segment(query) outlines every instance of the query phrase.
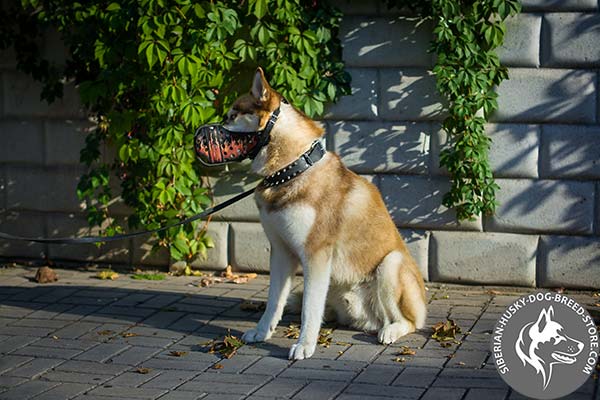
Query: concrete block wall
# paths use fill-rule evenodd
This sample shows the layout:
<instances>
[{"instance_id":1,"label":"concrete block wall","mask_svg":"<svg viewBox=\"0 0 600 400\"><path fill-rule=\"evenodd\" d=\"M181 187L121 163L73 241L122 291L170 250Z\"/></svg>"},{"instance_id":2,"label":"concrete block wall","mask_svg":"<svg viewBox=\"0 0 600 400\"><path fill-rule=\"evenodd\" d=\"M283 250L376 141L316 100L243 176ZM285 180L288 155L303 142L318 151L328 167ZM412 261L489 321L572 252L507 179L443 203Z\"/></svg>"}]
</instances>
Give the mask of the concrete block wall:
<instances>
[{"instance_id":1,"label":"concrete block wall","mask_svg":"<svg viewBox=\"0 0 600 400\"><path fill-rule=\"evenodd\" d=\"M439 126L445 115L431 70L435 57L426 51L431 37L431 25L390 11L376 2L334 0L345 13L340 31L346 64L353 77L353 93L328 109L322 120L327 128L327 148L338 153L350 168L378 185L390 212L427 280L438 281L552 287L556 286L600 288L600 101L598 97L600 58L600 12L598 0L523 0L524 12L508 22L506 41L499 54L509 68L511 79L499 86L499 109L486 129L493 140L490 160L500 188L497 215L458 223L453 212L440 205L448 186L448 173L439 167L439 152L446 144L446 136ZM79 175L78 154L87 124L72 87L62 102L48 106L38 101L39 87L15 71L8 55L0 64L0 136L1 230L26 235L65 235L84 232L86 225L73 190ZM214 217L209 229L217 246L207 260L194 263L198 267L222 269L231 263L236 269L267 271L270 248L259 223L257 208L249 198ZM58 259L90 260L163 266L170 262L166 253L150 254L148 244L139 239L101 249L46 246L0 242L0 255L38 257L42 252ZM210 179L218 202L240 192L258 181L247 173L246 166L234 166ZM49 49L57 45L49 40Z\"/></svg>"}]
</instances>

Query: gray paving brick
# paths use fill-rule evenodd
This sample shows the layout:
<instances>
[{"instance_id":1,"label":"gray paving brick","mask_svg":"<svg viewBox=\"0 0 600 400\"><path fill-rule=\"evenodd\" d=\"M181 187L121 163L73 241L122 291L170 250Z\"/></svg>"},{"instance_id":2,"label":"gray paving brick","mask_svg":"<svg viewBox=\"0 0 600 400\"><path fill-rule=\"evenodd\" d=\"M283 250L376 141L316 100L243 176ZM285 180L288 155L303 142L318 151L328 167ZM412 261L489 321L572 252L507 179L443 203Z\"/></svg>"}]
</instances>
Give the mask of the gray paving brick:
<instances>
[{"instance_id":1,"label":"gray paving brick","mask_svg":"<svg viewBox=\"0 0 600 400\"><path fill-rule=\"evenodd\" d=\"M104 362L112 357L130 347L125 344L104 343L100 343L93 348L81 354L77 355L74 359L79 360L93 361L100 362Z\"/></svg>"},{"instance_id":2,"label":"gray paving brick","mask_svg":"<svg viewBox=\"0 0 600 400\"><path fill-rule=\"evenodd\" d=\"M363 383L383 385L389 385L394 379L403 369L403 367L398 365L389 365L371 364L356 377L352 382L359 383Z\"/></svg>"},{"instance_id":3,"label":"gray paving brick","mask_svg":"<svg viewBox=\"0 0 600 400\"><path fill-rule=\"evenodd\" d=\"M300 391L307 383L307 381L288 378L283 378L279 377L269 382L253 394L257 396L276 398L288 398L292 396L296 393Z\"/></svg>"},{"instance_id":4,"label":"gray paving brick","mask_svg":"<svg viewBox=\"0 0 600 400\"><path fill-rule=\"evenodd\" d=\"M26 381L28 380L26 378L14 377L4 375L0 375L0 391L8 389L16 386Z\"/></svg>"},{"instance_id":5,"label":"gray paving brick","mask_svg":"<svg viewBox=\"0 0 600 400\"><path fill-rule=\"evenodd\" d=\"M70 349L55 347L57 348L43 347L32 345L30 345L19 349L13 352L13 354L17 354L29 356L62 359L70 359L83 352L83 350L75 349Z\"/></svg>"},{"instance_id":6,"label":"gray paving brick","mask_svg":"<svg viewBox=\"0 0 600 400\"><path fill-rule=\"evenodd\" d=\"M143 384L151 380L160 374L162 372L159 370L150 370L149 372L144 374L137 372L126 372L112 379L105 384L107 385L119 387L138 387Z\"/></svg>"},{"instance_id":7,"label":"gray paving brick","mask_svg":"<svg viewBox=\"0 0 600 400\"><path fill-rule=\"evenodd\" d=\"M5 372L24 364L30 362L34 358L25 356L17 355L7 355L0 358L0 374L5 373Z\"/></svg>"},{"instance_id":8,"label":"gray paving brick","mask_svg":"<svg viewBox=\"0 0 600 400\"><path fill-rule=\"evenodd\" d=\"M173 359L153 358L145 361L141 364L143 367L170 370L200 371L204 370L214 364L214 361L192 361L186 360L182 358L180 359Z\"/></svg>"},{"instance_id":9,"label":"gray paving brick","mask_svg":"<svg viewBox=\"0 0 600 400\"><path fill-rule=\"evenodd\" d=\"M459 389L437 388L431 388L427 390L427 391L421 399L426 400L461 400L463 397L466 390L464 389Z\"/></svg>"},{"instance_id":10,"label":"gray paving brick","mask_svg":"<svg viewBox=\"0 0 600 400\"><path fill-rule=\"evenodd\" d=\"M421 387L426 388L430 386L437 376L441 370L438 368L407 367L402 371L398 377L394 380L393 385L398 386L406 386Z\"/></svg>"},{"instance_id":11,"label":"gray paving brick","mask_svg":"<svg viewBox=\"0 0 600 400\"><path fill-rule=\"evenodd\" d=\"M160 397L160 400L196 400L202 398L204 395L204 393L191 392L185 391L172 391Z\"/></svg>"},{"instance_id":12,"label":"gray paving brick","mask_svg":"<svg viewBox=\"0 0 600 400\"><path fill-rule=\"evenodd\" d=\"M280 358L267 356L261 358L244 371L244 373L259 375L269 375L273 376L278 374L289 366L290 361Z\"/></svg>"},{"instance_id":13,"label":"gray paving brick","mask_svg":"<svg viewBox=\"0 0 600 400\"><path fill-rule=\"evenodd\" d=\"M210 393L246 395L263 385L271 377L245 374L240 375L234 374L204 373L184 384L178 388L185 391L201 391Z\"/></svg>"},{"instance_id":14,"label":"gray paving brick","mask_svg":"<svg viewBox=\"0 0 600 400\"><path fill-rule=\"evenodd\" d=\"M44 358L36 358L20 366L9 371L8 375L12 376L29 378L32 379L63 362L63 361L58 359Z\"/></svg>"},{"instance_id":15,"label":"gray paving brick","mask_svg":"<svg viewBox=\"0 0 600 400\"><path fill-rule=\"evenodd\" d=\"M96 395L116 398L120 398L124 397L136 399L149 399L147 400L155 399L166 392L165 390L157 389L134 388L124 387L115 387L101 386L91 390L89 393L92 395Z\"/></svg>"},{"instance_id":16,"label":"gray paving brick","mask_svg":"<svg viewBox=\"0 0 600 400\"><path fill-rule=\"evenodd\" d=\"M298 393L292 399L305 400L321 399L326 400L333 399L336 395L342 391L347 384L340 382L333 382L315 381L311 382L306 386Z\"/></svg>"},{"instance_id":17,"label":"gray paving brick","mask_svg":"<svg viewBox=\"0 0 600 400\"><path fill-rule=\"evenodd\" d=\"M231 224L230 238L231 265L237 270L246 271L267 271L269 266L270 244L260 224L256 223L244 223L240 222Z\"/></svg>"},{"instance_id":18,"label":"gray paving brick","mask_svg":"<svg viewBox=\"0 0 600 400\"><path fill-rule=\"evenodd\" d=\"M344 391L345 394L350 394L366 396L374 396L391 397L401 399L418 399L425 390L418 388L403 387L401 388L398 387L375 385L359 383L351 383Z\"/></svg>"},{"instance_id":19,"label":"gray paving brick","mask_svg":"<svg viewBox=\"0 0 600 400\"><path fill-rule=\"evenodd\" d=\"M52 319L69 310L74 308L74 306L69 304L51 304L41 309L36 311L29 315L29 318L40 319Z\"/></svg>"},{"instance_id":20,"label":"gray paving brick","mask_svg":"<svg viewBox=\"0 0 600 400\"><path fill-rule=\"evenodd\" d=\"M256 362L259 358L258 356L246 355L237 355L229 359L223 359L218 362L223 368L219 371L222 373L238 373L244 370Z\"/></svg>"},{"instance_id":21,"label":"gray paving brick","mask_svg":"<svg viewBox=\"0 0 600 400\"><path fill-rule=\"evenodd\" d=\"M78 323L66 327L54 332L54 335L60 338L71 339L78 338L100 326L100 323L86 322L78 322Z\"/></svg>"},{"instance_id":22,"label":"gray paving brick","mask_svg":"<svg viewBox=\"0 0 600 400\"><path fill-rule=\"evenodd\" d=\"M195 331L207 323L210 318L209 316L201 314L192 314L186 313L183 317L176 321L168 327L169 329L180 332L193 332Z\"/></svg>"},{"instance_id":23,"label":"gray paving brick","mask_svg":"<svg viewBox=\"0 0 600 400\"><path fill-rule=\"evenodd\" d=\"M349 381L358 374L358 371L344 371L338 370L318 369L296 368L289 368L280 374L279 376L293 379L316 380L341 381Z\"/></svg>"},{"instance_id":24,"label":"gray paving brick","mask_svg":"<svg viewBox=\"0 0 600 400\"><path fill-rule=\"evenodd\" d=\"M160 348L135 346L128 349L111 358L111 363L116 364L137 365L141 362L148 359L159 352L160 352Z\"/></svg>"},{"instance_id":25,"label":"gray paving brick","mask_svg":"<svg viewBox=\"0 0 600 400\"><path fill-rule=\"evenodd\" d=\"M489 351L468 351L462 350L462 346L461 349L455 353L453 357L448 361L447 366L450 367L475 368L481 368L485 361L489 355Z\"/></svg>"},{"instance_id":26,"label":"gray paving brick","mask_svg":"<svg viewBox=\"0 0 600 400\"><path fill-rule=\"evenodd\" d=\"M23 335L31 337L32 336L40 338L40 337L44 337L55 331L55 328L26 327L18 326L0 326L0 334L7 335L12 335L14 336L19 335Z\"/></svg>"},{"instance_id":27,"label":"gray paving brick","mask_svg":"<svg viewBox=\"0 0 600 400\"><path fill-rule=\"evenodd\" d=\"M491 389L475 388L471 388L464 399L467 400L477 400L481 399L492 400L505 400L508 393L508 390L504 389Z\"/></svg>"},{"instance_id":28,"label":"gray paving brick","mask_svg":"<svg viewBox=\"0 0 600 400\"><path fill-rule=\"evenodd\" d=\"M56 382L80 383L84 383L96 385L107 381L112 378L112 375L101 374L93 373L85 372L87 373L81 373L69 371L57 371L53 370L48 372L43 375L43 379Z\"/></svg>"},{"instance_id":29,"label":"gray paving brick","mask_svg":"<svg viewBox=\"0 0 600 400\"><path fill-rule=\"evenodd\" d=\"M177 387L189 380L193 378L198 373L194 371L178 371L170 370L168 371L158 371L161 373L156 377L154 377L150 380L144 383L141 387L147 388L168 389L172 389Z\"/></svg>"},{"instance_id":30,"label":"gray paving brick","mask_svg":"<svg viewBox=\"0 0 600 400\"><path fill-rule=\"evenodd\" d=\"M25 400L29 399L54 387L59 384L55 382L49 382L37 380L32 380L34 381L29 381L17 386L10 389L5 392L0 394L0 399L5 400L13 400L17 399L21 400Z\"/></svg>"},{"instance_id":31,"label":"gray paving brick","mask_svg":"<svg viewBox=\"0 0 600 400\"><path fill-rule=\"evenodd\" d=\"M90 361L69 360L56 368L57 371L64 371L81 373L85 373L107 375L115 375L126 370L128 367L124 365L102 363Z\"/></svg>"},{"instance_id":32,"label":"gray paving brick","mask_svg":"<svg viewBox=\"0 0 600 400\"><path fill-rule=\"evenodd\" d=\"M69 399L78 395L84 392L93 386L88 384L68 383L63 383L60 385L55 387L44 393L40 395L35 397L35 400L48 400Z\"/></svg>"},{"instance_id":33,"label":"gray paving brick","mask_svg":"<svg viewBox=\"0 0 600 400\"><path fill-rule=\"evenodd\" d=\"M368 362L383 350L383 348L378 346L354 344L343 353L337 360L359 361Z\"/></svg>"},{"instance_id":34,"label":"gray paving brick","mask_svg":"<svg viewBox=\"0 0 600 400\"><path fill-rule=\"evenodd\" d=\"M322 369L333 370L347 371L351 371L356 372L361 370L368 365L366 360L361 361L343 360L323 360L310 358L310 359L301 360L294 362L290 368Z\"/></svg>"}]
</instances>

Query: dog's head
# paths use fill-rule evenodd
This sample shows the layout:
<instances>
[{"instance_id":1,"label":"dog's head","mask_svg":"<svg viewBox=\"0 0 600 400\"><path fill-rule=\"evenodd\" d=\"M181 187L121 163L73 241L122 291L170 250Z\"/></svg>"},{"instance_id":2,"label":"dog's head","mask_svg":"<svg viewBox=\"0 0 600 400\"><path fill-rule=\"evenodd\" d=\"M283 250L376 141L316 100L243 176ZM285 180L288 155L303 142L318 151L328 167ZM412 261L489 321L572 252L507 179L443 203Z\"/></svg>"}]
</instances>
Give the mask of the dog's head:
<instances>
[{"instance_id":1,"label":"dog's head","mask_svg":"<svg viewBox=\"0 0 600 400\"><path fill-rule=\"evenodd\" d=\"M563 326L558 322L554 320L554 308L552 306L542 310L537 320L526 325L521 330L515 348L518 355L524 365L528 364L535 368L537 372L542 374L544 381L544 389L548 384L551 378L552 366L555 364L572 364L576 362L576 356L583 350L583 343L567 335Z\"/></svg>"}]
</instances>

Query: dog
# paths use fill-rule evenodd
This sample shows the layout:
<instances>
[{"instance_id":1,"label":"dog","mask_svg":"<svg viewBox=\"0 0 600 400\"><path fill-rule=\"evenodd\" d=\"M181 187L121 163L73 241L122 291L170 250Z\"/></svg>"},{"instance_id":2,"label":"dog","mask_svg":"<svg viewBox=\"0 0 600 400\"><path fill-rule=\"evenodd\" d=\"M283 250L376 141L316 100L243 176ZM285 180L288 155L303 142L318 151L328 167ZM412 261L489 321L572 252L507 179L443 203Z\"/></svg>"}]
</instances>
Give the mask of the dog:
<instances>
[{"instance_id":1,"label":"dog","mask_svg":"<svg viewBox=\"0 0 600 400\"><path fill-rule=\"evenodd\" d=\"M525 325L521 330L515 346L516 353L525 366L528 364L536 370L536 374L542 374L543 388L545 390L550 382L552 375L554 365L559 364L572 364L576 362L576 357L582 350L584 346L582 342L566 335L564 332L564 327L558 322L553 320L554 314L554 308L551 306L546 309L542 309L538 318L535 322L531 322Z\"/></svg>"},{"instance_id":2,"label":"dog","mask_svg":"<svg viewBox=\"0 0 600 400\"><path fill-rule=\"evenodd\" d=\"M242 338L246 343L266 341L271 337L281 318L292 286L292 280L298 268L302 267L304 283L299 341L290 348L289 358L296 360L308 358L314 354L326 304L333 309L339 322L361 330L378 332L378 341L387 345L425 325L426 299L423 279L416 264L391 218L376 187L344 166L338 155L323 150L323 156L306 170L285 181L267 185L264 180L256 189L255 198L263 228L271 244L270 267L270 285L266 309L255 329L245 332ZM323 127L290 104L268 84L262 69L258 68L253 78L250 92L239 97L228 112L224 127L231 131L243 132L264 130L271 116L277 111L278 118L270 131L270 140L256 155L250 166L253 172L264 177L272 177L294 166L324 135Z\"/></svg>"}]
</instances>

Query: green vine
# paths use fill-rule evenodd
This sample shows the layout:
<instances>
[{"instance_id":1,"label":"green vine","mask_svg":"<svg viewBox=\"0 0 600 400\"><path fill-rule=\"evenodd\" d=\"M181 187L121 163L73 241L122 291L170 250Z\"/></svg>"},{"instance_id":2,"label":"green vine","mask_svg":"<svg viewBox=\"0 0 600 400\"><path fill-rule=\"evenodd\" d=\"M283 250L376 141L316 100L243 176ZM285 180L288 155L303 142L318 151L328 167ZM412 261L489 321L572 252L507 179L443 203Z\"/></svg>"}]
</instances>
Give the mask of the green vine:
<instances>
[{"instance_id":1,"label":"green vine","mask_svg":"<svg viewBox=\"0 0 600 400\"><path fill-rule=\"evenodd\" d=\"M503 43L505 31L504 21L510 16L520 12L519 0L434 0L427 2L418 2L417 6L405 0L388 0L389 6L408 7L423 17L430 17L434 22L433 39L430 51L438 56L433 70L437 81L437 88L447 103L448 115L442 124L449 140L449 147L442 150L440 156L440 166L448 170L451 180L451 190L443 196L443 205L455 209L458 220L473 219L480 214L493 214L496 207L495 193L499 188L494 180L487 156L491 141L484 131L486 121L497 107L495 87L508 77L507 68L501 65L495 50Z\"/></svg>"},{"instance_id":2,"label":"green vine","mask_svg":"<svg viewBox=\"0 0 600 400\"><path fill-rule=\"evenodd\" d=\"M331 102L350 92L350 77L344 70L338 33L341 13L322 2L306 2L299 0L196 1L188 0L134 0L79 2L63 0L22 0L22 4L0 9L0 48L14 47L19 69L43 83L42 97L50 102L61 96L64 82L71 82L78 86L82 102L96 120L97 128L87 138L80 160L89 168L78 184L78 195L87 202L88 222L93 226L110 223L104 234L111 235L124 229L111 217L109 205L114 197L110 181L120 182L122 199L133 210L127 221L131 229L142 226L150 229L194 215L211 204L210 190L201 183L205 172L195 160L193 137L195 129L202 124L221 121L234 99L249 90L252 75L258 64L264 68L271 81L292 102L312 116L322 113L326 102ZM157 245L168 247L174 260L191 259L206 252L213 245L201 221L158 234ZM39 45L44 34L50 29L58 31L69 49L70 56L64 65L57 65L41 57ZM103 162L100 151L105 144L117 149L116 159Z\"/></svg>"}]
</instances>

